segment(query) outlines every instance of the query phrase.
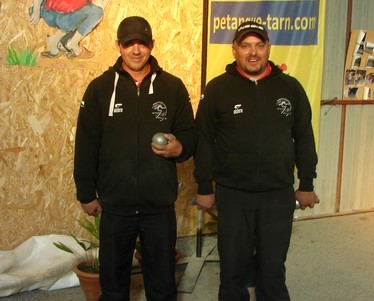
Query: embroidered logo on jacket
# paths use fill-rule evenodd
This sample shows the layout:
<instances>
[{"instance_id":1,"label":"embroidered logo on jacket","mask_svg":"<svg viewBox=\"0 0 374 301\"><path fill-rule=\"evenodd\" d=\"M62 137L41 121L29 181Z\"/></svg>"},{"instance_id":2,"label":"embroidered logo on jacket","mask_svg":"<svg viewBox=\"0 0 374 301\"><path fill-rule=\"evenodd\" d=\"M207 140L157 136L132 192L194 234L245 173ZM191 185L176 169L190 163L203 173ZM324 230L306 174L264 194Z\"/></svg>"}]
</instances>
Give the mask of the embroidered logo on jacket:
<instances>
[{"instance_id":1,"label":"embroidered logo on jacket","mask_svg":"<svg viewBox=\"0 0 374 301\"><path fill-rule=\"evenodd\" d=\"M167 118L167 108L164 102L160 101L156 101L152 106L152 113L155 117L155 119L162 121L166 120Z\"/></svg>"},{"instance_id":2,"label":"embroidered logo on jacket","mask_svg":"<svg viewBox=\"0 0 374 301\"><path fill-rule=\"evenodd\" d=\"M292 112L292 107L291 103L288 99L284 98L281 98L276 101L277 110L280 111L281 114L286 116L287 118Z\"/></svg>"},{"instance_id":3,"label":"embroidered logo on jacket","mask_svg":"<svg viewBox=\"0 0 374 301\"><path fill-rule=\"evenodd\" d=\"M122 103L116 103L114 107L113 113L121 113L123 112Z\"/></svg>"},{"instance_id":4,"label":"embroidered logo on jacket","mask_svg":"<svg viewBox=\"0 0 374 301\"><path fill-rule=\"evenodd\" d=\"M234 114L239 114L243 113L243 109L241 108L242 104L236 104L234 107L233 114L236 115Z\"/></svg>"}]
</instances>

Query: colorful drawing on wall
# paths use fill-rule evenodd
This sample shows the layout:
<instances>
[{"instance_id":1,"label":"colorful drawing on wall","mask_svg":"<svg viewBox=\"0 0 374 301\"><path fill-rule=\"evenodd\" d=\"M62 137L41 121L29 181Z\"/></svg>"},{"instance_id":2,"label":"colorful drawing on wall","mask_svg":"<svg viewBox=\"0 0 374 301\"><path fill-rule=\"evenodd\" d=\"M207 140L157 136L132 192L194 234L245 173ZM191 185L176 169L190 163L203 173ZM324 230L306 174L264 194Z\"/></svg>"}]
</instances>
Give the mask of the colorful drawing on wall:
<instances>
[{"instance_id":1,"label":"colorful drawing on wall","mask_svg":"<svg viewBox=\"0 0 374 301\"><path fill-rule=\"evenodd\" d=\"M48 49L40 53L43 57L54 59L63 55L70 59L91 59L95 54L81 45L81 41L101 22L104 14L104 10L109 0L34 0L33 4L29 9L29 20L32 25L37 25L41 17L49 27L57 29L54 33L48 37L47 42Z\"/></svg>"},{"instance_id":2,"label":"colorful drawing on wall","mask_svg":"<svg viewBox=\"0 0 374 301\"><path fill-rule=\"evenodd\" d=\"M36 54L34 49L30 49L26 47L21 51L20 51L15 47L11 44L8 48L8 53L6 58L7 62L11 65L12 65L36 66L36 60L37 54Z\"/></svg>"}]
</instances>

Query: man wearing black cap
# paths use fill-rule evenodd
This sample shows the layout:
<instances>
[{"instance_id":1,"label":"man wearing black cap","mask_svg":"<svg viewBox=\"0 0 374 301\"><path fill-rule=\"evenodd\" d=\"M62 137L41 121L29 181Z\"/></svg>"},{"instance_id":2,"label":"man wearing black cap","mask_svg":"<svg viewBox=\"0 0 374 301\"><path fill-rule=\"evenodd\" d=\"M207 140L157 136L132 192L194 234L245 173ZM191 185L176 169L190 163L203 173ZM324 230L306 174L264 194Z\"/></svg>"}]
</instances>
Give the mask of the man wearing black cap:
<instances>
[{"instance_id":1,"label":"man wearing black cap","mask_svg":"<svg viewBox=\"0 0 374 301\"><path fill-rule=\"evenodd\" d=\"M187 160L194 151L197 138L192 108L187 90L180 79L162 70L157 61L151 54L154 42L150 25L143 17L134 16L123 19L118 28L116 45L120 55L114 66L90 83L83 97L79 113L77 127L74 166L74 177L77 189L77 198L80 202L85 213L92 216L101 213L100 236L100 278L102 290L101 301L129 300L132 262L135 244L139 235L142 252L142 267L147 301L176 301L177 295L175 280L176 218L174 208L178 187L176 163ZM164 133L166 144L151 143L153 135L159 132Z\"/></svg>"},{"instance_id":2,"label":"man wearing black cap","mask_svg":"<svg viewBox=\"0 0 374 301\"><path fill-rule=\"evenodd\" d=\"M196 117L198 129L198 143L195 155L195 176L198 186L197 202L200 209L210 210L215 204L218 211L218 247L220 259L220 274L219 301L249 300L248 286L255 286L256 301L283 301L290 300L288 290L285 283L285 262L289 246L296 199L300 204L300 208L313 207L319 200L313 190L313 180L316 176L317 157L311 120L311 108L306 94L300 83L294 78L283 73L269 58L271 48L268 34L263 25L253 22L244 22L237 29L233 39L232 50L235 61L226 67L226 72L208 83L201 98ZM293 189L295 166L300 180L298 190ZM252 283L248 283L248 279L255 279Z\"/></svg>"}]
</instances>

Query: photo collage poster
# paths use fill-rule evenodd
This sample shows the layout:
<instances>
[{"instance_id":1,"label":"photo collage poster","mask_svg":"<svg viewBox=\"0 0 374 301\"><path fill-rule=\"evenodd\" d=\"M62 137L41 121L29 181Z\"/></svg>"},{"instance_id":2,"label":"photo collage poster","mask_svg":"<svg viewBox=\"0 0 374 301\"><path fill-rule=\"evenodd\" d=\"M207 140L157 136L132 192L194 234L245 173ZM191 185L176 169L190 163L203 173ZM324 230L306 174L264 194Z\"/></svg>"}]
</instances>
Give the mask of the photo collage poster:
<instances>
[{"instance_id":1,"label":"photo collage poster","mask_svg":"<svg viewBox=\"0 0 374 301\"><path fill-rule=\"evenodd\" d=\"M344 79L344 99L357 100L374 100L374 51L373 53L374 46L374 31L364 30L352 30L346 59Z\"/></svg>"}]
</instances>

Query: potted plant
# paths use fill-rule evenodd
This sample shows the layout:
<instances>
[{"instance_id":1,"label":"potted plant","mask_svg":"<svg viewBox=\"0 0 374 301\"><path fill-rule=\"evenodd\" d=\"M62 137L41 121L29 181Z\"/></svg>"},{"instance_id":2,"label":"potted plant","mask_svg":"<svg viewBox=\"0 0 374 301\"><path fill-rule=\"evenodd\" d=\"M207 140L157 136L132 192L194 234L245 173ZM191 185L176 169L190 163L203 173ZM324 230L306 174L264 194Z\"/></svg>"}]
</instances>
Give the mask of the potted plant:
<instances>
[{"instance_id":1,"label":"potted plant","mask_svg":"<svg viewBox=\"0 0 374 301\"><path fill-rule=\"evenodd\" d=\"M139 237L138 236L135 246L135 253L134 255L135 257L138 261L141 266L142 254L141 245ZM176 248L175 253L175 261L176 263L181 259L182 255L182 254L180 250Z\"/></svg>"},{"instance_id":2,"label":"potted plant","mask_svg":"<svg viewBox=\"0 0 374 301\"><path fill-rule=\"evenodd\" d=\"M216 232L217 230L218 217L216 213L210 210L207 210L206 213L211 217L210 221L206 222L204 225L204 229L207 229L213 232Z\"/></svg>"},{"instance_id":3,"label":"potted plant","mask_svg":"<svg viewBox=\"0 0 374 301\"><path fill-rule=\"evenodd\" d=\"M99 234L100 226L100 215L96 215L93 221L84 216L82 220L77 220L79 225L88 233L91 239L81 239L72 234L71 235L80 247L84 250L85 256L83 259L67 245L61 242L53 242L54 245L61 250L74 254L79 261L73 268L74 272L76 273L87 301L97 301L101 294L101 289L99 279L99 266L100 266L98 254L99 242L100 238Z\"/></svg>"}]
</instances>

